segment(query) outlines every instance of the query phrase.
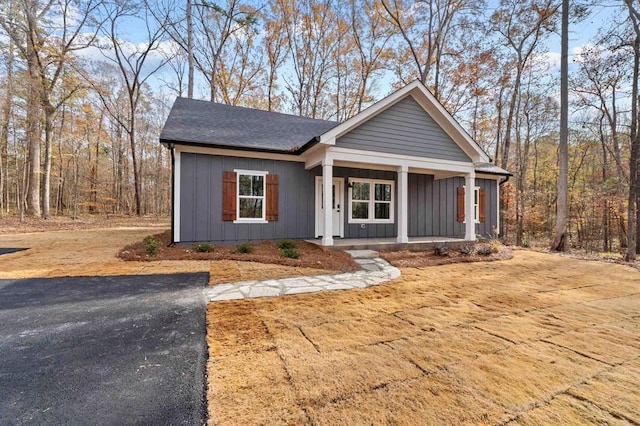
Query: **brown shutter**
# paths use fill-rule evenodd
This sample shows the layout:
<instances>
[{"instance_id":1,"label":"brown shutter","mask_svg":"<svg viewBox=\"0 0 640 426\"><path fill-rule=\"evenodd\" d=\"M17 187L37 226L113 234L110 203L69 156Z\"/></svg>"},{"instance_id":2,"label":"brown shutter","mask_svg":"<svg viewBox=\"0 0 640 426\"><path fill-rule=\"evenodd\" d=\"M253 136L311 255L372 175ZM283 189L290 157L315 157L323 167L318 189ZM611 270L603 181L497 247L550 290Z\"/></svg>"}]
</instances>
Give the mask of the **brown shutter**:
<instances>
[{"instance_id":1,"label":"brown shutter","mask_svg":"<svg viewBox=\"0 0 640 426\"><path fill-rule=\"evenodd\" d=\"M266 221L278 221L278 175L270 174L266 174Z\"/></svg>"},{"instance_id":2,"label":"brown shutter","mask_svg":"<svg viewBox=\"0 0 640 426\"><path fill-rule=\"evenodd\" d=\"M237 188L236 190L237 181L236 172L225 171L223 172L222 199L222 207L223 221L232 221L236 219Z\"/></svg>"},{"instance_id":3,"label":"brown shutter","mask_svg":"<svg viewBox=\"0 0 640 426\"><path fill-rule=\"evenodd\" d=\"M464 222L465 218L465 188L463 187L458 187L457 190L457 222Z\"/></svg>"},{"instance_id":4,"label":"brown shutter","mask_svg":"<svg viewBox=\"0 0 640 426\"><path fill-rule=\"evenodd\" d=\"M486 218L486 214L485 209L486 205L485 200L485 189L483 188L479 188L479 194L478 198L479 208L479 222L484 223Z\"/></svg>"}]
</instances>

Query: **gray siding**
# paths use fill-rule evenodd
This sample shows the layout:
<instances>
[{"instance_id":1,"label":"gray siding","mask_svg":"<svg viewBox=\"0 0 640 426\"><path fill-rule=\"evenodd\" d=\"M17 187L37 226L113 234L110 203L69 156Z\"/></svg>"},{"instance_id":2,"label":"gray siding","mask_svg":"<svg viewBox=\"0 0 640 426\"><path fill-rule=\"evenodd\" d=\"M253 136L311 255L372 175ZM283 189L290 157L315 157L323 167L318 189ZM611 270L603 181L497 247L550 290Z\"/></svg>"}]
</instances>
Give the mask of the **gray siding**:
<instances>
[{"instance_id":1,"label":"gray siding","mask_svg":"<svg viewBox=\"0 0 640 426\"><path fill-rule=\"evenodd\" d=\"M336 142L336 146L340 147L371 151L467 162L472 161L464 152L411 96L408 96L391 107L340 138Z\"/></svg>"},{"instance_id":2,"label":"gray siding","mask_svg":"<svg viewBox=\"0 0 640 426\"><path fill-rule=\"evenodd\" d=\"M409 237L445 236L463 238L465 233L465 224L456 221L457 203L457 187L466 185L464 178L460 177L438 180L434 180L433 175L409 174L408 178L409 194L409 220L408 233ZM485 205L486 218L484 223L476 224L476 233L488 238L493 234L493 230L497 225L497 184L496 180L476 179L474 184L485 189Z\"/></svg>"},{"instance_id":3,"label":"gray siding","mask_svg":"<svg viewBox=\"0 0 640 426\"><path fill-rule=\"evenodd\" d=\"M457 205L456 194L456 187L464 185L464 178L450 178L435 181L433 175L415 174L409 174L408 179L409 201L408 209L409 213L408 236L413 237L437 236L444 237L464 237L464 224L456 222L456 209Z\"/></svg>"},{"instance_id":4,"label":"gray siding","mask_svg":"<svg viewBox=\"0 0 640 426\"><path fill-rule=\"evenodd\" d=\"M304 169L304 163L182 153L181 158L180 213L180 236L181 242L207 241L216 243L290 238L295 239L314 238L314 175ZM263 224L240 224L222 220L222 171L232 171L239 169L266 171L279 175L279 220Z\"/></svg>"},{"instance_id":5,"label":"gray siding","mask_svg":"<svg viewBox=\"0 0 640 426\"><path fill-rule=\"evenodd\" d=\"M241 241L274 240L287 238L298 239L309 239L314 237L315 228L315 176L321 176L321 168L317 167L310 171L304 170L304 163L181 153L180 238L182 242L208 241L215 243L233 243ZM334 167L334 177L345 177L344 200L340 200L344 213L344 224L345 238L388 238L397 236L397 176L395 172ZM409 188L409 237L439 236L464 237L464 224L456 222L456 187L464 185L464 178L452 178L435 181L432 175L426 175L410 173L408 177ZM268 171L279 176L279 220L263 224L240 224L222 220L222 172L242 169ZM394 199L395 224L348 224L348 194L347 181L348 177L391 180L396 182ZM496 180L476 179L476 185L486 189L486 222L476 225L477 233L489 238L497 224L497 184Z\"/></svg>"}]
</instances>

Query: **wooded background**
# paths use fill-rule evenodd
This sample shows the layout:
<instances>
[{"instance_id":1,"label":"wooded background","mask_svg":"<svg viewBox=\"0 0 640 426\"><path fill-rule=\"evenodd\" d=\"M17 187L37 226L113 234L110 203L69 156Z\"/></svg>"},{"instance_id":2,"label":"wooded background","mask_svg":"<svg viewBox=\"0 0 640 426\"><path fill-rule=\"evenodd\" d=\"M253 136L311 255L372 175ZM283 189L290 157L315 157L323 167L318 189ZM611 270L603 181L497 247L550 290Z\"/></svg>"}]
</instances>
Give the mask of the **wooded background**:
<instances>
[{"instance_id":1,"label":"wooded background","mask_svg":"<svg viewBox=\"0 0 640 426\"><path fill-rule=\"evenodd\" d=\"M419 78L499 165L516 175L502 187L504 238L521 246L553 239L558 197L560 113L560 79L554 55L549 54L549 40L560 32L561 4L560 0L443 0L421 1L379 0L226 0L137 1L67 0L4 0L0 5L0 43L3 60L0 69L0 213L38 216L95 214L170 214L170 160L168 151L159 145L158 136L175 96L199 97L224 103L340 121L345 120L401 86ZM640 37L640 0L623 0L606 3L571 2L568 6L569 25L579 27L594 16L599 29L593 39L571 54L569 72L567 201L568 235L573 246L591 250L620 250L636 242L638 129L637 86Z\"/></svg>"}]
</instances>

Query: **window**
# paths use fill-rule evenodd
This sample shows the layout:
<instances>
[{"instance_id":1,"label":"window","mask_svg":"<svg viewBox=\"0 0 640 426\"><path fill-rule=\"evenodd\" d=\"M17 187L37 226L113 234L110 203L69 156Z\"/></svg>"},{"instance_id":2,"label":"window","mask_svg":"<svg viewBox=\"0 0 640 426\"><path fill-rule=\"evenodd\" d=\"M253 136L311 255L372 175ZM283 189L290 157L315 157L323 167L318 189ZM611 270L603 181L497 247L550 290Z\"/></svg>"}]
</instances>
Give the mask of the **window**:
<instances>
[{"instance_id":1,"label":"window","mask_svg":"<svg viewBox=\"0 0 640 426\"><path fill-rule=\"evenodd\" d=\"M260 172L236 170L237 176L237 221L265 221L265 204L266 182L266 176L267 172Z\"/></svg>"},{"instance_id":2,"label":"window","mask_svg":"<svg viewBox=\"0 0 640 426\"><path fill-rule=\"evenodd\" d=\"M473 206L474 216L474 223L483 223L485 220L485 190L480 187L475 187L474 194L474 202ZM457 195L457 221L466 223L465 212L465 195L466 185L458 188Z\"/></svg>"},{"instance_id":3,"label":"window","mask_svg":"<svg viewBox=\"0 0 640 426\"><path fill-rule=\"evenodd\" d=\"M355 179L350 179L350 211L349 222L352 223L393 223L394 219L393 189L394 181Z\"/></svg>"}]
</instances>

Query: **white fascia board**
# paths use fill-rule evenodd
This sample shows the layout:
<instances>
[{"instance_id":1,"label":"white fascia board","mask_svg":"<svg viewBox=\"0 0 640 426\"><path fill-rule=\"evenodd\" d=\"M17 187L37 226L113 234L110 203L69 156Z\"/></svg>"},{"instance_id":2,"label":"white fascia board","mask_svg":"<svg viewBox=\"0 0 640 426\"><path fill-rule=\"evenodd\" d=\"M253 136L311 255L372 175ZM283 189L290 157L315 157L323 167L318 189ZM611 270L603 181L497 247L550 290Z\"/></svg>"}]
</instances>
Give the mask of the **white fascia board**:
<instances>
[{"instance_id":1,"label":"white fascia board","mask_svg":"<svg viewBox=\"0 0 640 426\"><path fill-rule=\"evenodd\" d=\"M190 153L210 155L229 156L247 158L265 159L295 162L302 162L306 161L300 156L296 155L272 153L257 151L251 151L227 149L202 147L198 146L180 145L175 145L175 150L184 153Z\"/></svg>"},{"instance_id":2,"label":"white fascia board","mask_svg":"<svg viewBox=\"0 0 640 426\"><path fill-rule=\"evenodd\" d=\"M475 179L481 179L494 180L498 181L502 180L505 176L502 175L490 174L476 173L475 177L477 178Z\"/></svg>"},{"instance_id":3,"label":"white fascia board","mask_svg":"<svg viewBox=\"0 0 640 426\"><path fill-rule=\"evenodd\" d=\"M173 212L174 216L173 221L174 230L173 228L173 242L180 242L180 217L181 195L180 191L181 185L181 152L174 147L174 169L173 176L174 180L172 184L174 185Z\"/></svg>"},{"instance_id":4,"label":"white fascia board","mask_svg":"<svg viewBox=\"0 0 640 426\"><path fill-rule=\"evenodd\" d=\"M368 164L375 166L390 166L394 167L405 166L409 168L413 172L419 172L423 170L445 171L449 172L466 173L474 172L474 164L456 161L426 158L423 159L411 156L383 153L370 151L356 150L347 148L329 147L327 150L327 154L332 156L337 163L344 162L352 162Z\"/></svg>"},{"instance_id":5,"label":"white fascia board","mask_svg":"<svg viewBox=\"0 0 640 426\"><path fill-rule=\"evenodd\" d=\"M320 165L321 165L323 160L325 160L326 154L326 146L322 145L317 145L313 147L313 148L302 154L302 158L304 159L305 163L305 169L308 170Z\"/></svg>"}]
</instances>

